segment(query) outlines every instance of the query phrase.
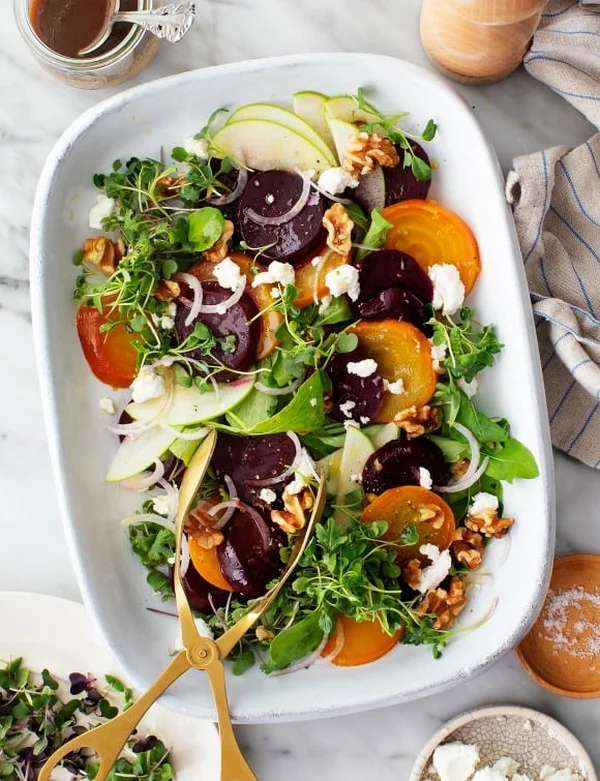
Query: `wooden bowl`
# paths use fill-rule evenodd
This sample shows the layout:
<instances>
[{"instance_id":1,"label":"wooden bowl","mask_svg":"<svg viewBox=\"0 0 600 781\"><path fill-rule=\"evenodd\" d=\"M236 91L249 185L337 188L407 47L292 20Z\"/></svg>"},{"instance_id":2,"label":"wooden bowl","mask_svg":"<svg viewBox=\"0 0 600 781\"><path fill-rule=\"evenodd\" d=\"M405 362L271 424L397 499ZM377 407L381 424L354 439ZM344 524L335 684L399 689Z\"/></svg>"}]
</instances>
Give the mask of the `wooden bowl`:
<instances>
[{"instance_id":1,"label":"wooden bowl","mask_svg":"<svg viewBox=\"0 0 600 781\"><path fill-rule=\"evenodd\" d=\"M525 669L540 685L556 694L579 699L600 697L600 556L588 554L559 557L555 562L548 594L541 613L533 627L517 649L518 656Z\"/></svg>"}]
</instances>

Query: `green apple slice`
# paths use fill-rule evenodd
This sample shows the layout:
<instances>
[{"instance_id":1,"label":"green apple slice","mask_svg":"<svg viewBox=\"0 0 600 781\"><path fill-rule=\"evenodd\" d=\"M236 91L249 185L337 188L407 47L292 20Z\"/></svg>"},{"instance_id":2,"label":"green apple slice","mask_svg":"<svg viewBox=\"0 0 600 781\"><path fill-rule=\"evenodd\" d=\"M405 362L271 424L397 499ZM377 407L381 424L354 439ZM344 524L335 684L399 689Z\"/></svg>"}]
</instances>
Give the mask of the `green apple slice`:
<instances>
[{"instance_id":1,"label":"green apple slice","mask_svg":"<svg viewBox=\"0 0 600 781\"><path fill-rule=\"evenodd\" d=\"M343 120L350 123L367 124L376 122L380 119L377 114L364 109L359 108L356 100L350 96L344 95L331 98L326 102L324 109L326 117Z\"/></svg>"},{"instance_id":2,"label":"green apple slice","mask_svg":"<svg viewBox=\"0 0 600 781\"><path fill-rule=\"evenodd\" d=\"M336 499L336 504L340 505L344 503L345 497L360 486L359 480L366 462L375 449L370 439L357 426L349 426L347 432L340 463ZM343 524L347 523L347 516L341 511L337 509L334 515L337 522Z\"/></svg>"},{"instance_id":3,"label":"green apple slice","mask_svg":"<svg viewBox=\"0 0 600 781\"><path fill-rule=\"evenodd\" d=\"M400 431L398 427L395 423L391 422L384 425L374 434L370 438L376 450L382 447L389 442L398 438L399 432Z\"/></svg>"},{"instance_id":4,"label":"green apple slice","mask_svg":"<svg viewBox=\"0 0 600 781\"><path fill-rule=\"evenodd\" d=\"M326 117L335 145L340 165L346 156L346 150L350 139L356 136L359 132L357 126L345 120Z\"/></svg>"},{"instance_id":5,"label":"green apple slice","mask_svg":"<svg viewBox=\"0 0 600 781\"><path fill-rule=\"evenodd\" d=\"M323 472L326 481L327 489L327 494L333 496L337 495L338 480L343 451L343 447L317 461L315 465L319 473Z\"/></svg>"},{"instance_id":6,"label":"green apple slice","mask_svg":"<svg viewBox=\"0 0 600 781\"><path fill-rule=\"evenodd\" d=\"M290 128L274 122L265 120L243 120L223 126L213 137L212 145L218 156L229 157L243 165L255 170L270 170L277 169L293 172L297 170L314 170L317 174L331 167L330 155L325 155L324 151Z\"/></svg>"},{"instance_id":7,"label":"green apple slice","mask_svg":"<svg viewBox=\"0 0 600 781\"><path fill-rule=\"evenodd\" d=\"M273 122L282 125L299 134L321 151L331 167L336 165L335 157L321 135L309 124L300 117L288 110L272 104L260 103L246 105L234 111L226 124L230 125L243 120L261 120ZM326 125L324 119L322 124Z\"/></svg>"},{"instance_id":8,"label":"green apple slice","mask_svg":"<svg viewBox=\"0 0 600 781\"><path fill-rule=\"evenodd\" d=\"M328 125L324 115L324 107L329 98L321 93L310 91L303 91L293 94L293 105L295 114L311 126L325 142L332 151L335 147Z\"/></svg>"},{"instance_id":9,"label":"green apple slice","mask_svg":"<svg viewBox=\"0 0 600 781\"><path fill-rule=\"evenodd\" d=\"M254 384L254 377L249 377L227 385L220 385L218 393L214 391L201 392L194 384L190 387L175 386L173 400L164 420L170 426L182 426L195 424L214 419L234 408L251 392ZM159 415L164 399L158 398L139 403L130 403L124 409L134 420L149 421L154 419Z\"/></svg>"},{"instance_id":10,"label":"green apple slice","mask_svg":"<svg viewBox=\"0 0 600 781\"><path fill-rule=\"evenodd\" d=\"M167 451L176 438L173 432L168 432L157 426L146 431L136 438L124 439L116 453L105 479L108 482L119 482L134 476L138 474L149 467Z\"/></svg>"}]
</instances>

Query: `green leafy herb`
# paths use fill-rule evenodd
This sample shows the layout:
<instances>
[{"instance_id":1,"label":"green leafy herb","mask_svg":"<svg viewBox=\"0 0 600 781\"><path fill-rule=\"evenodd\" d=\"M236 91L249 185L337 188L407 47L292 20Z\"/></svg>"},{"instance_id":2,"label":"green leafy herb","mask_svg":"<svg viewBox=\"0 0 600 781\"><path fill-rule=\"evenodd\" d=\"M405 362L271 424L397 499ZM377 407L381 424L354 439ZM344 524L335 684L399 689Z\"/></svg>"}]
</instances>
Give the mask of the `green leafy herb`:
<instances>
[{"instance_id":1,"label":"green leafy herb","mask_svg":"<svg viewBox=\"0 0 600 781\"><path fill-rule=\"evenodd\" d=\"M534 457L530 450L518 440L511 438L506 440L500 449L490 454L490 461L485 473L490 477L499 480L510 482L517 478L526 479L532 479L540 474Z\"/></svg>"},{"instance_id":2,"label":"green leafy herb","mask_svg":"<svg viewBox=\"0 0 600 781\"><path fill-rule=\"evenodd\" d=\"M383 217L380 209L374 209L371 213L371 219L369 227L364 239L363 244L367 247L374 249L382 247L385 243L387 232L393 225ZM358 248L356 255L356 260L360 260L370 251L363 248Z\"/></svg>"},{"instance_id":3,"label":"green leafy herb","mask_svg":"<svg viewBox=\"0 0 600 781\"><path fill-rule=\"evenodd\" d=\"M371 133L376 132L382 133L388 137L393 144L401 148L404 152L403 167L410 167L415 178L419 180L429 180L431 176L431 168L423 159L417 156L414 145L411 143L411 139L417 139L428 142L436 136L437 126L433 119L429 119L421 135L414 135L398 127L398 121L407 115L406 112L393 115L386 115L382 113L371 103L367 100L365 90L360 88L355 99L359 108L366 111L374 117L373 121L361 126L361 130Z\"/></svg>"},{"instance_id":4,"label":"green leafy herb","mask_svg":"<svg viewBox=\"0 0 600 781\"><path fill-rule=\"evenodd\" d=\"M464 306L460 311L460 318L456 323L449 317L441 319L433 318L428 322L433 328L433 341L435 345L445 344L447 348L447 354L443 362L444 367L455 378L462 378L467 382L471 382L478 373L485 368L493 365L496 356L501 350L503 346L497 338L495 326L491 325L482 326L474 317L473 309Z\"/></svg>"},{"instance_id":5,"label":"green leafy herb","mask_svg":"<svg viewBox=\"0 0 600 781\"><path fill-rule=\"evenodd\" d=\"M324 423L323 401L324 383L325 379L322 372L317 371L298 388L290 403L272 417L255 426L250 433L257 434L271 434L292 431L299 433L306 433L318 428Z\"/></svg>"},{"instance_id":6,"label":"green leafy herb","mask_svg":"<svg viewBox=\"0 0 600 781\"><path fill-rule=\"evenodd\" d=\"M147 577L148 584L165 599L170 598L173 594L171 583L169 579L159 568L166 568L175 555L175 534L170 530L150 520L129 526L129 540L132 551L149 571Z\"/></svg>"},{"instance_id":7,"label":"green leafy herb","mask_svg":"<svg viewBox=\"0 0 600 781\"><path fill-rule=\"evenodd\" d=\"M212 207L205 207L191 213L188 218L189 228L188 238L190 243L194 250L200 252L210 248L218 241L223 232L225 220L219 209Z\"/></svg>"},{"instance_id":8,"label":"green leafy herb","mask_svg":"<svg viewBox=\"0 0 600 781\"><path fill-rule=\"evenodd\" d=\"M269 660L262 665L263 670L268 673L288 667L295 662L305 658L315 651L324 640L324 631L321 624L321 611L316 610L276 635L269 645Z\"/></svg>"}]
</instances>

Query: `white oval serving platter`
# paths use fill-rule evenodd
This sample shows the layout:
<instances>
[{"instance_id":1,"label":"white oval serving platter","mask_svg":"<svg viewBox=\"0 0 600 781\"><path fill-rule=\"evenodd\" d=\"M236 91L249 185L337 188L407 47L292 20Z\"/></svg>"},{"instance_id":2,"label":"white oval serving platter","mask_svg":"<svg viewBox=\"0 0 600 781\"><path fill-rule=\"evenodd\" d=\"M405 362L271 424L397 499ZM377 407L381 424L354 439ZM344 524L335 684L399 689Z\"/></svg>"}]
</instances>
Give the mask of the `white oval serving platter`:
<instances>
[{"instance_id":1,"label":"white oval serving platter","mask_svg":"<svg viewBox=\"0 0 600 781\"><path fill-rule=\"evenodd\" d=\"M239 63L186 73L136 87L94 106L73 123L51 152L39 183L33 214L31 245L32 312L49 444L66 532L84 600L129 677L139 688L147 686L166 664L177 628L171 619L146 611L149 598L144 572L131 555L120 520L133 507L130 493L102 482L116 445L113 437L103 430L106 418L97 405L106 390L91 375L81 352L75 328L72 290L76 272L70 258L88 233L87 214L96 197L91 179L95 172L109 170L116 157L156 156L197 132L215 107L235 107L251 101L290 101L294 91L313 89L330 94L354 92L361 86L372 88L372 99L388 113L409 110L406 128L422 128L430 116L436 119L440 132L427 149L437 165L430 195L466 218L479 242L484 269L469 300L485 320L496 323L505 349L495 368L483 374L479 401L486 412L511 419L514 435L532 449L541 470L539 479L506 486L505 511L517 519L508 543L492 544L485 566L490 575L481 589L473 593L460 623L471 625L497 605L491 618L476 632L464 634L451 643L440 660L434 660L428 648L400 646L376 663L352 670L322 664L286 677L265 678L258 668L227 682L233 715L239 723L305 719L352 712L416 698L456 685L484 670L521 639L537 615L547 586L554 541L554 501L551 450L534 324L522 265L497 159L465 101L442 78L407 62L382 56L353 54L316 54ZM200 717L215 717L207 680L199 672L184 677L164 699L165 704Z\"/></svg>"}]
</instances>

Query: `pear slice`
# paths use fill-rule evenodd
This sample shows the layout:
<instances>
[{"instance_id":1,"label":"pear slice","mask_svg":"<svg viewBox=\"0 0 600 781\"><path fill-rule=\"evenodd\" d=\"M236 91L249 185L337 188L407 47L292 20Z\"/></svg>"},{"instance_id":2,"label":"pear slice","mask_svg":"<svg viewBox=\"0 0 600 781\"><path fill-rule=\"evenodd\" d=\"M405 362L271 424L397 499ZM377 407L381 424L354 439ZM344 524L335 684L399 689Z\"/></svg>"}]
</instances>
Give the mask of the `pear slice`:
<instances>
[{"instance_id":1,"label":"pear slice","mask_svg":"<svg viewBox=\"0 0 600 781\"><path fill-rule=\"evenodd\" d=\"M350 139L356 136L359 132L357 126L345 120L329 117L327 114L326 117L334 142L340 165L346 156L346 150Z\"/></svg>"},{"instance_id":2,"label":"pear slice","mask_svg":"<svg viewBox=\"0 0 600 781\"><path fill-rule=\"evenodd\" d=\"M337 490L340 467L344 448L340 448L316 462L317 471L323 473L326 481L328 495L333 496L337 496Z\"/></svg>"},{"instance_id":3,"label":"pear slice","mask_svg":"<svg viewBox=\"0 0 600 781\"><path fill-rule=\"evenodd\" d=\"M224 125L213 137L212 145L218 156L229 157L246 167L258 170L283 170L288 172L314 170L317 174L331 167L331 156L313 144L301 135L288 127L268 120L253 120L247 119Z\"/></svg>"},{"instance_id":4,"label":"pear slice","mask_svg":"<svg viewBox=\"0 0 600 781\"><path fill-rule=\"evenodd\" d=\"M378 115L367 110L359 108L355 99L347 95L330 98L326 103L324 108L325 116L334 119L340 119L350 123L367 124L377 122L379 119Z\"/></svg>"},{"instance_id":5,"label":"pear slice","mask_svg":"<svg viewBox=\"0 0 600 781\"><path fill-rule=\"evenodd\" d=\"M336 505L343 504L347 495L359 488L363 469L370 455L376 451L369 437L362 432L355 426L348 426L340 464L337 485ZM347 524L347 516L340 510L336 510L334 517L339 524Z\"/></svg>"},{"instance_id":6,"label":"pear slice","mask_svg":"<svg viewBox=\"0 0 600 781\"><path fill-rule=\"evenodd\" d=\"M398 426L395 423L391 422L386 424L385 424L374 434L370 438L376 450L379 449L389 442L398 438L400 430Z\"/></svg>"},{"instance_id":7,"label":"pear slice","mask_svg":"<svg viewBox=\"0 0 600 781\"><path fill-rule=\"evenodd\" d=\"M105 479L108 482L119 482L134 476L148 468L167 451L176 438L175 434L158 427L154 427L146 431L136 438L124 439L116 453Z\"/></svg>"},{"instance_id":8,"label":"pear slice","mask_svg":"<svg viewBox=\"0 0 600 781\"><path fill-rule=\"evenodd\" d=\"M295 114L301 118L313 128L325 142L332 151L335 147L324 113L324 107L329 98L321 93L310 91L304 91L293 94L293 105Z\"/></svg>"},{"instance_id":9,"label":"pear slice","mask_svg":"<svg viewBox=\"0 0 600 781\"><path fill-rule=\"evenodd\" d=\"M173 399L165 418L165 422L171 426L182 426L195 424L214 419L233 409L245 399L252 389L254 384L254 377L242 378L234 383L218 386L218 392L210 391L202 392L194 384L190 387L175 386ZM160 398L155 398L140 403L132 402L125 407L125 411L135 420L148 421L155 419L159 415L164 399Z\"/></svg>"},{"instance_id":10,"label":"pear slice","mask_svg":"<svg viewBox=\"0 0 600 781\"><path fill-rule=\"evenodd\" d=\"M231 124L246 120L261 120L273 122L282 125L299 134L321 151L331 166L335 166L335 157L327 144L322 137L311 125L295 114L279 106L265 103L255 103L246 105L234 111L226 124Z\"/></svg>"}]
</instances>

